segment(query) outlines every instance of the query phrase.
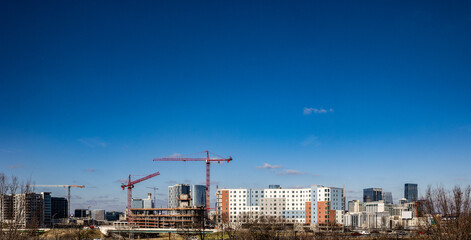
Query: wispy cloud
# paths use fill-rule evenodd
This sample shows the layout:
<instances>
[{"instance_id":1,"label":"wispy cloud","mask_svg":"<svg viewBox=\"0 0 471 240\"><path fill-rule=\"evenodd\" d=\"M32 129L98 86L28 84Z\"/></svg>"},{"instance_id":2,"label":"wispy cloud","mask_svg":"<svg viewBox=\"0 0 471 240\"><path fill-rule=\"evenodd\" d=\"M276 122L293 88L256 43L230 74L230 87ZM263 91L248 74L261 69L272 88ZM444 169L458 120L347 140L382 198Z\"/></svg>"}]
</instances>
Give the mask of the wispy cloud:
<instances>
[{"instance_id":1,"label":"wispy cloud","mask_svg":"<svg viewBox=\"0 0 471 240\"><path fill-rule=\"evenodd\" d=\"M178 153L173 153L173 154L169 156L167 156L171 158L172 157L182 157L182 155Z\"/></svg>"},{"instance_id":2,"label":"wispy cloud","mask_svg":"<svg viewBox=\"0 0 471 240\"><path fill-rule=\"evenodd\" d=\"M94 172L98 171L97 170L92 168L87 168L89 169L85 169L84 171L93 173Z\"/></svg>"},{"instance_id":3,"label":"wispy cloud","mask_svg":"<svg viewBox=\"0 0 471 240\"><path fill-rule=\"evenodd\" d=\"M303 112L304 115L310 115L314 113L315 114L321 114L335 111L331 108L328 109L320 108L304 107Z\"/></svg>"},{"instance_id":4,"label":"wispy cloud","mask_svg":"<svg viewBox=\"0 0 471 240\"><path fill-rule=\"evenodd\" d=\"M124 178L116 180L113 182L118 183L127 183L128 181L128 179Z\"/></svg>"},{"instance_id":5,"label":"wispy cloud","mask_svg":"<svg viewBox=\"0 0 471 240\"><path fill-rule=\"evenodd\" d=\"M273 165L266 163L265 162L262 166L258 166L255 168L262 169L279 169L283 167L280 165Z\"/></svg>"},{"instance_id":6,"label":"wispy cloud","mask_svg":"<svg viewBox=\"0 0 471 240\"><path fill-rule=\"evenodd\" d=\"M170 180L165 182L168 184L176 184L177 182L178 181Z\"/></svg>"},{"instance_id":7,"label":"wispy cloud","mask_svg":"<svg viewBox=\"0 0 471 240\"><path fill-rule=\"evenodd\" d=\"M311 174L312 177L320 177L322 175L318 174Z\"/></svg>"},{"instance_id":8,"label":"wispy cloud","mask_svg":"<svg viewBox=\"0 0 471 240\"><path fill-rule=\"evenodd\" d=\"M297 170L291 169L286 169L282 171L277 173L277 175L302 175L306 173Z\"/></svg>"},{"instance_id":9,"label":"wispy cloud","mask_svg":"<svg viewBox=\"0 0 471 240\"><path fill-rule=\"evenodd\" d=\"M455 179L458 181L466 181L467 179L463 177L460 177Z\"/></svg>"},{"instance_id":10,"label":"wispy cloud","mask_svg":"<svg viewBox=\"0 0 471 240\"><path fill-rule=\"evenodd\" d=\"M101 138L95 137L93 138L83 138L77 139L77 141L87 146L92 148L97 147L106 147L107 145L107 143L100 139Z\"/></svg>"},{"instance_id":11,"label":"wispy cloud","mask_svg":"<svg viewBox=\"0 0 471 240\"><path fill-rule=\"evenodd\" d=\"M319 146L320 144L320 143L318 139L319 138L313 135L311 135L301 142L301 146L305 147L308 146L312 145L313 146Z\"/></svg>"},{"instance_id":12,"label":"wispy cloud","mask_svg":"<svg viewBox=\"0 0 471 240\"><path fill-rule=\"evenodd\" d=\"M25 168L25 166L21 164L15 164L13 165L9 165L8 168L11 169Z\"/></svg>"}]
</instances>

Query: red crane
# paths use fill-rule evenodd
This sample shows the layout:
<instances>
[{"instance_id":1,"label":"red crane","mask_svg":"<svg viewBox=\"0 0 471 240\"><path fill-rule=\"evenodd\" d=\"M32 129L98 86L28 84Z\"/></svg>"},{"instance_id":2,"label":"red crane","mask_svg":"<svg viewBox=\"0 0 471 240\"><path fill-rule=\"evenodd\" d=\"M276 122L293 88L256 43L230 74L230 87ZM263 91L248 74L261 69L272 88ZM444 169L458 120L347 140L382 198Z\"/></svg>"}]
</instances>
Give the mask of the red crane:
<instances>
[{"instance_id":1,"label":"red crane","mask_svg":"<svg viewBox=\"0 0 471 240\"><path fill-rule=\"evenodd\" d=\"M201 158L183 157L170 157L158 158L154 158L153 161L185 161L183 162L190 161L204 161L206 164L206 209L210 210L210 166L211 162L215 162L219 163L224 162L230 163L228 162L232 161L232 157L230 156L227 158L222 157L216 154L212 153L211 154L217 156L217 158L210 158L210 153L209 151L205 151L200 153L206 153L206 157Z\"/></svg>"},{"instance_id":2,"label":"red crane","mask_svg":"<svg viewBox=\"0 0 471 240\"><path fill-rule=\"evenodd\" d=\"M132 193L132 188L134 188L134 184L141 182L159 175L161 174L158 172L151 174L142 178L132 181L131 180L131 174L129 175L128 182L127 184L122 184L121 187L124 190L126 188L128 189L127 198L127 211L128 215L130 210L131 209Z\"/></svg>"}]
</instances>

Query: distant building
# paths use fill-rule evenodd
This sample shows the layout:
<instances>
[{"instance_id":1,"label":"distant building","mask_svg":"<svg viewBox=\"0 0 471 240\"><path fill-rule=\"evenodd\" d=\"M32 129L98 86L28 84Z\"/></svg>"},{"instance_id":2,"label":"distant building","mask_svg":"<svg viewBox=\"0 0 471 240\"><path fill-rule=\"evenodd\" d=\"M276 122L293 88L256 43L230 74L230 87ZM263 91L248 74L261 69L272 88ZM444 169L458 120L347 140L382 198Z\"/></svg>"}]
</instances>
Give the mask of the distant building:
<instances>
[{"instance_id":1,"label":"distant building","mask_svg":"<svg viewBox=\"0 0 471 240\"><path fill-rule=\"evenodd\" d=\"M382 200L382 188L366 188L368 189L363 189L363 202L370 202Z\"/></svg>"},{"instance_id":2,"label":"distant building","mask_svg":"<svg viewBox=\"0 0 471 240\"><path fill-rule=\"evenodd\" d=\"M152 201L151 193L148 193L148 197L145 199L141 199L133 198L131 203L131 207L132 209L145 208L153 208L154 206L153 199Z\"/></svg>"},{"instance_id":3,"label":"distant building","mask_svg":"<svg viewBox=\"0 0 471 240\"><path fill-rule=\"evenodd\" d=\"M179 202L178 200L181 194L190 194L190 185L188 184L176 184L176 185L168 187L168 208L176 208L179 206Z\"/></svg>"},{"instance_id":4,"label":"distant building","mask_svg":"<svg viewBox=\"0 0 471 240\"><path fill-rule=\"evenodd\" d=\"M405 184L404 193L404 198L406 198L408 202L414 202L418 200L418 185L413 183L407 183Z\"/></svg>"},{"instance_id":5,"label":"distant building","mask_svg":"<svg viewBox=\"0 0 471 240\"><path fill-rule=\"evenodd\" d=\"M313 185L309 188L305 188L297 189L293 188L285 189L280 187L276 188L236 189L217 189L216 222L219 224L223 223L238 224L243 223L255 218L264 217L276 217L292 223L319 225L328 225L332 224L343 225L343 217L345 210L345 201L344 188L326 187L319 185Z\"/></svg>"},{"instance_id":6,"label":"distant building","mask_svg":"<svg viewBox=\"0 0 471 240\"><path fill-rule=\"evenodd\" d=\"M75 209L74 213L74 217L79 218L85 218L89 217L88 210L86 209Z\"/></svg>"},{"instance_id":7,"label":"distant building","mask_svg":"<svg viewBox=\"0 0 471 240\"><path fill-rule=\"evenodd\" d=\"M353 200L348 202L348 212L358 212L362 211L360 209L361 204L359 200Z\"/></svg>"},{"instance_id":8,"label":"distant building","mask_svg":"<svg viewBox=\"0 0 471 240\"><path fill-rule=\"evenodd\" d=\"M53 220L58 219L68 218L68 203L67 198L59 197L52 197L51 200L51 217Z\"/></svg>"},{"instance_id":9,"label":"distant building","mask_svg":"<svg viewBox=\"0 0 471 240\"><path fill-rule=\"evenodd\" d=\"M23 193L21 194L15 194L14 197L13 211L14 217L18 226L29 228L40 227L44 226L44 207L45 209L44 200L44 196L48 196L49 193L38 194L34 193ZM48 207L50 210L50 204Z\"/></svg>"},{"instance_id":10,"label":"distant building","mask_svg":"<svg viewBox=\"0 0 471 240\"><path fill-rule=\"evenodd\" d=\"M147 199L142 199L143 201L143 208L152 208L154 207L154 203L153 202L151 193L148 193L148 195Z\"/></svg>"},{"instance_id":11,"label":"distant building","mask_svg":"<svg viewBox=\"0 0 471 240\"><path fill-rule=\"evenodd\" d=\"M7 222L5 221L13 220L14 216L13 211L13 205L14 199L13 195L3 194L1 195L0 196L0 222Z\"/></svg>"},{"instance_id":12,"label":"distant building","mask_svg":"<svg viewBox=\"0 0 471 240\"><path fill-rule=\"evenodd\" d=\"M134 199L133 197L131 204L131 208L134 209L143 208L143 200L141 199Z\"/></svg>"},{"instance_id":13,"label":"distant building","mask_svg":"<svg viewBox=\"0 0 471 240\"><path fill-rule=\"evenodd\" d=\"M385 203L393 204L392 192L383 192L382 197Z\"/></svg>"},{"instance_id":14,"label":"distant building","mask_svg":"<svg viewBox=\"0 0 471 240\"><path fill-rule=\"evenodd\" d=\"M108 212L106 212L105 215L105 219L108 221L118 221L120 216L120 215L124 214L122 212L112 211Z\"/></svg>"},{"instance_id":15,"label":"distant building","mask_svg":"<svg viewBox=\"0 0 471 240\"><path fill-rule=\"evenodd\" d=\"M276 185L272 184L273 185L269 185L269 189L279 189L281 186L280 185Z\"/></svg>"},{"instance_id":16,"label":"distant building","mask_svg":"<svg viewBox=\"0 0 471 240\"><path fill-rule=\"evenodd\" d=\"M191 188L190 197L191 195L191 205L194 206L198 207L199 206L205 206L206 202L206 186L202 185L192 185Z\"/></svg>"},{"instance_id":17,"label":"distant building","mask_svg":"<svg viewBox=\"0 0 471 240\"><path fill-rule=\"evenodd\" d=\"M98 221L104 221L105 219L105 210L97 209L91 211L91 218Z\"/></svg>"}]
</instances>

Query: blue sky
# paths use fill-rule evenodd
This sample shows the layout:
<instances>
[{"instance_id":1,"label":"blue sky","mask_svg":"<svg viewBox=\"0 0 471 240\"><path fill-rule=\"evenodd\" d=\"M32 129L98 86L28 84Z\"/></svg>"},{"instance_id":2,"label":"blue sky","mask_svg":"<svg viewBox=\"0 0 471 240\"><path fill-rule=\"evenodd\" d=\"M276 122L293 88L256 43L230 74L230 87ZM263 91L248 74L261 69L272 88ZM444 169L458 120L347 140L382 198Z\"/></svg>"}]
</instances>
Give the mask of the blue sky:
<instances>
[{"instance_id":1,"label":"blue sky","mask_svg":"<svg viewBox=\"0 0 471 240\"><path fill-rule=\"evenodd\" d=\"M280 184L285 187L306 186L313 184L346 186L348 199L361 198L362 188L379 187L392 192L395 200L402 196L404 182L417 182L422 191L428 184L448 186L470 184L471 154L471 2L466 1L199 1L78 1L8 1L0 8L0 172L33 180L38 184L85 184L86 189L73 189L72 208L85 207L124 210L126 195L117 181L130 174L143 175L160 170L160 176L136 185L134 197L144 197L155 186L160 188L160 203L165 202L167 186L177 182L201 183L205 179L204 163L155 163L152 158L210 150L223 156L232 155L234 162L212 166L212 180L221 187L263 187L269 184ZM66 191L42 188L63 196Z\"/></svg>"}]
</instances>

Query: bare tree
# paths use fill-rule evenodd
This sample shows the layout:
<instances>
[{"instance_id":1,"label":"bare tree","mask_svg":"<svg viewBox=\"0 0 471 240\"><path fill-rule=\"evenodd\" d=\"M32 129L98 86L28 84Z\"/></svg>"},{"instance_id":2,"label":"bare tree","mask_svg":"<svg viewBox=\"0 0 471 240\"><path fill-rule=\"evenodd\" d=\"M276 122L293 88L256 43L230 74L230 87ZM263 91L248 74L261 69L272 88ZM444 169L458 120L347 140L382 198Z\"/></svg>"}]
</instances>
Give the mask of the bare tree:
<instances>
[{"instance_id":1,"label":"bare tree","mask_svg":"<svg viewBox=\"0 0 471 240\"><path fill-rule=\"evenodd\" d=\"M421 223L421 230L426 233L425 239L452 240L467 240L471 239L471 185L466 187L455 186L451 191L445 189L443 186L435 188L429 186L426 191L424 201L420 202L423 206L421 208L425 216L425 217Z\"/></svg>"}]
</instances>

